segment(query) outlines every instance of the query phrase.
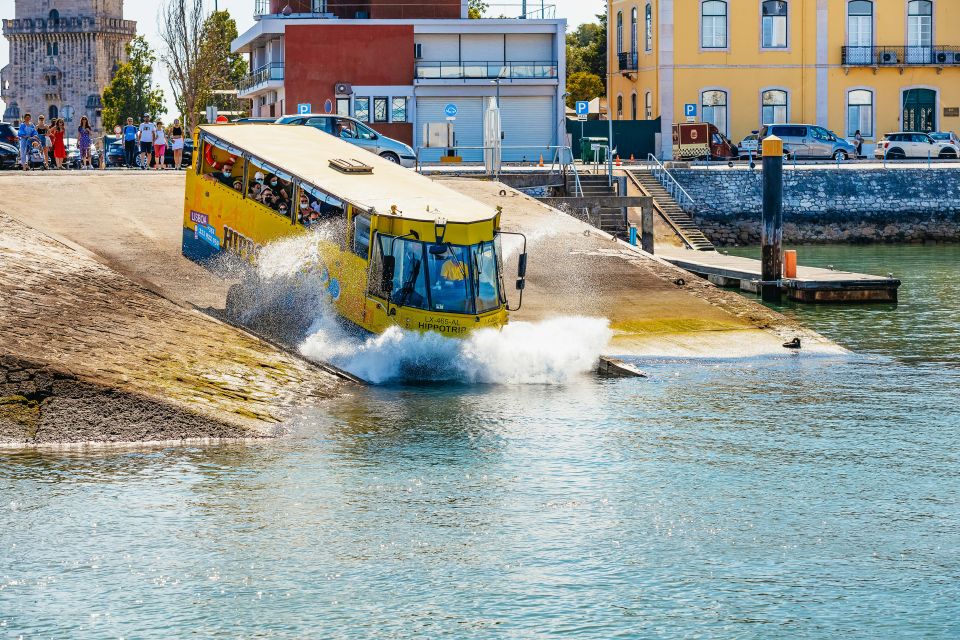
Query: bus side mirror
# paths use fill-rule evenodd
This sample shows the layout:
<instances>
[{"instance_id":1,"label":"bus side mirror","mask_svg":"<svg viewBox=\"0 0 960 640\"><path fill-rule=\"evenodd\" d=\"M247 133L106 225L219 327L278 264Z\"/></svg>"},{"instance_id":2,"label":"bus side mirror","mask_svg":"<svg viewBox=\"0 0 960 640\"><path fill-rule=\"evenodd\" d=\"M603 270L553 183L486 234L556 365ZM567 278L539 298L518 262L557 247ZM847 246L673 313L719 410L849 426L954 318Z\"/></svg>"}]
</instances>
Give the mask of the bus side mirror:
<instances>
[{"instance_id":1,"label":"bus side mirror","mask_svg":"<svg viewBox=\"0 0 960 640\"><path fill-rule=\"evenodd\" d=\"M526 277L527 265L527 260L528 256L527 253L524 253L519 256L518 271L518 277L522 279Z\"/></svg>"},{"instance_id":2,"label":"bus side mirror","mask_svg":"<svg viewBox=\"0 0 960 640\"><path fill-rule=\"evenodd\" d=\"M395 268L396 260L394 256L384 256L383 261L383 265L381 275L381 291L391 291L395 274Z\"/></svg>"}]
</instances>

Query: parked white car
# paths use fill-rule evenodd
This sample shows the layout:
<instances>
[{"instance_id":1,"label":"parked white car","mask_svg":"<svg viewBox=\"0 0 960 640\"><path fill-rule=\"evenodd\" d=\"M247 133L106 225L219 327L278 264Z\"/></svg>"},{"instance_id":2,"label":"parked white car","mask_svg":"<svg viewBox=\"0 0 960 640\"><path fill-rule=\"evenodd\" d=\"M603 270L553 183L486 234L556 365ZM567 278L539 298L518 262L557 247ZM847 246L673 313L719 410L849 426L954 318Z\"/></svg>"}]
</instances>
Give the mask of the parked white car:
<instances>
[{"instance_id":1,"label":"parked white car","mask_svg":"<svg viewBox=\"0 0 960 640\"><path fill-rule=\"evenodd\" d=\"M960 137L955 133L951 131L947 131L945 132L933 132L928 135L936 141L949 143L960 149Z\"/></svg>"},{"instance_id":2,"label":"parked white car","mask_svg":"<svg viewBox=\"0 0 960 640\"><path fill-rule=\"evenodd\" d=\"M950 143L936 140L926 133L910 132L887 133L877 144L874 154L875 158L880 159L886 158L892 160L910 158L926 159L927 157L938 159L950 158L955 159L960 155L960 147Z\"/></svg>"}]
</instances>

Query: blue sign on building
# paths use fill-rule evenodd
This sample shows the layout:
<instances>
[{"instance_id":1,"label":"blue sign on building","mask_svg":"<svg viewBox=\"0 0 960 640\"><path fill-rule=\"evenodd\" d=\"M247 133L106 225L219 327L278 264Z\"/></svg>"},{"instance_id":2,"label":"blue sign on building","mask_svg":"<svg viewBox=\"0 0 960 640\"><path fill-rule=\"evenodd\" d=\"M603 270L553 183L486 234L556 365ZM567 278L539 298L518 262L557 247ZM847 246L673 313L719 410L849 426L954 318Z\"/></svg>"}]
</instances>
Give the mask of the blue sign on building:
<instances>
[{"instance_id":1,"label":"blue sign on building","mask_svg":"<svg viewBox=\"0 0 960 640\"><path fill-rule=\"evenodd\" d=\"M312 105L309 103L299 103L297 107L298 113L302 115L309 114L312 112Z\"/></svg>"},{"instance_id":2,"label":"blue sign on building","mask_svg":"<svg viewBox=\"0 0 960 640\"><path fill-rule=\"evenodd\" d=\"M456 104L452 103L448 103L444 108L444 112L447 117L456 117L458 113L458 108Z\"/></svg>"},{"instance_id":3,"label":"blue sign on building","mask_svg":"<svg viewBox=\"0 0 960 640\"><path fill-rule=\"evenodd\" d=\"M684 112L686 117L691 118L695 118L697 115L697 105L693 103L688 103L684 105Z\"/></svg>"}]
</instances>

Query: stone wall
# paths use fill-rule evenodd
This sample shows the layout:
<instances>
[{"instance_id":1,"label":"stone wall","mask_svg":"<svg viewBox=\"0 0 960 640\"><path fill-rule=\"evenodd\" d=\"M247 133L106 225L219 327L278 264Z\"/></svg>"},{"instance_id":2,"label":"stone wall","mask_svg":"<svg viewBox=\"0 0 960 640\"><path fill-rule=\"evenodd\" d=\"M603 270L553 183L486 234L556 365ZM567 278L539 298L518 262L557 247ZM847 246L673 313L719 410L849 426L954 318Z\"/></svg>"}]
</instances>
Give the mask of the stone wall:
<instances>
[{"instance_id":1,"label":"stone wall","mask_svg":"<svg viewBox=\"0 0 960 640\"><path fill-rule=\"evenodd\" d=\"M842 243L960 241L960 168L899 168L895 169L819 168L786 168L784 172L784 240L789 243ZM697 203L691 211L705 233L716 245L758 244L762 198L762 175L759 169L691 169L673 169L672 174Z\"/></svg>"}]
</instances>

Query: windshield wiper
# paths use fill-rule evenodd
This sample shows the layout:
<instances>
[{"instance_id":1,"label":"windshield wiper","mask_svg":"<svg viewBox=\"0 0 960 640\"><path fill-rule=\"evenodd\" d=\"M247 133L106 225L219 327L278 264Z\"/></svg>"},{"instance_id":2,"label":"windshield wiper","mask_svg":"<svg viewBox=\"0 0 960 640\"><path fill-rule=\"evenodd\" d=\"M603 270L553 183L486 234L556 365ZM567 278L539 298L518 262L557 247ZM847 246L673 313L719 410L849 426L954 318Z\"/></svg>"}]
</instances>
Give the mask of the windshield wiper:
<instances>
[{"instance_id":1,"label":"windshield wiper","mask_svg":"<svg viewBox=\"0 0 960 640\"><path fill-rule=\"evenodd\" d=\"M400 291L400 295L396 305L400 306L405 306L408 299L413 292L415 287L415 283L418 277L421 266L421 260L415 260L411 269L411 276L409 280L405 281L403 286Z\"/></svg>"}]
</instances>

